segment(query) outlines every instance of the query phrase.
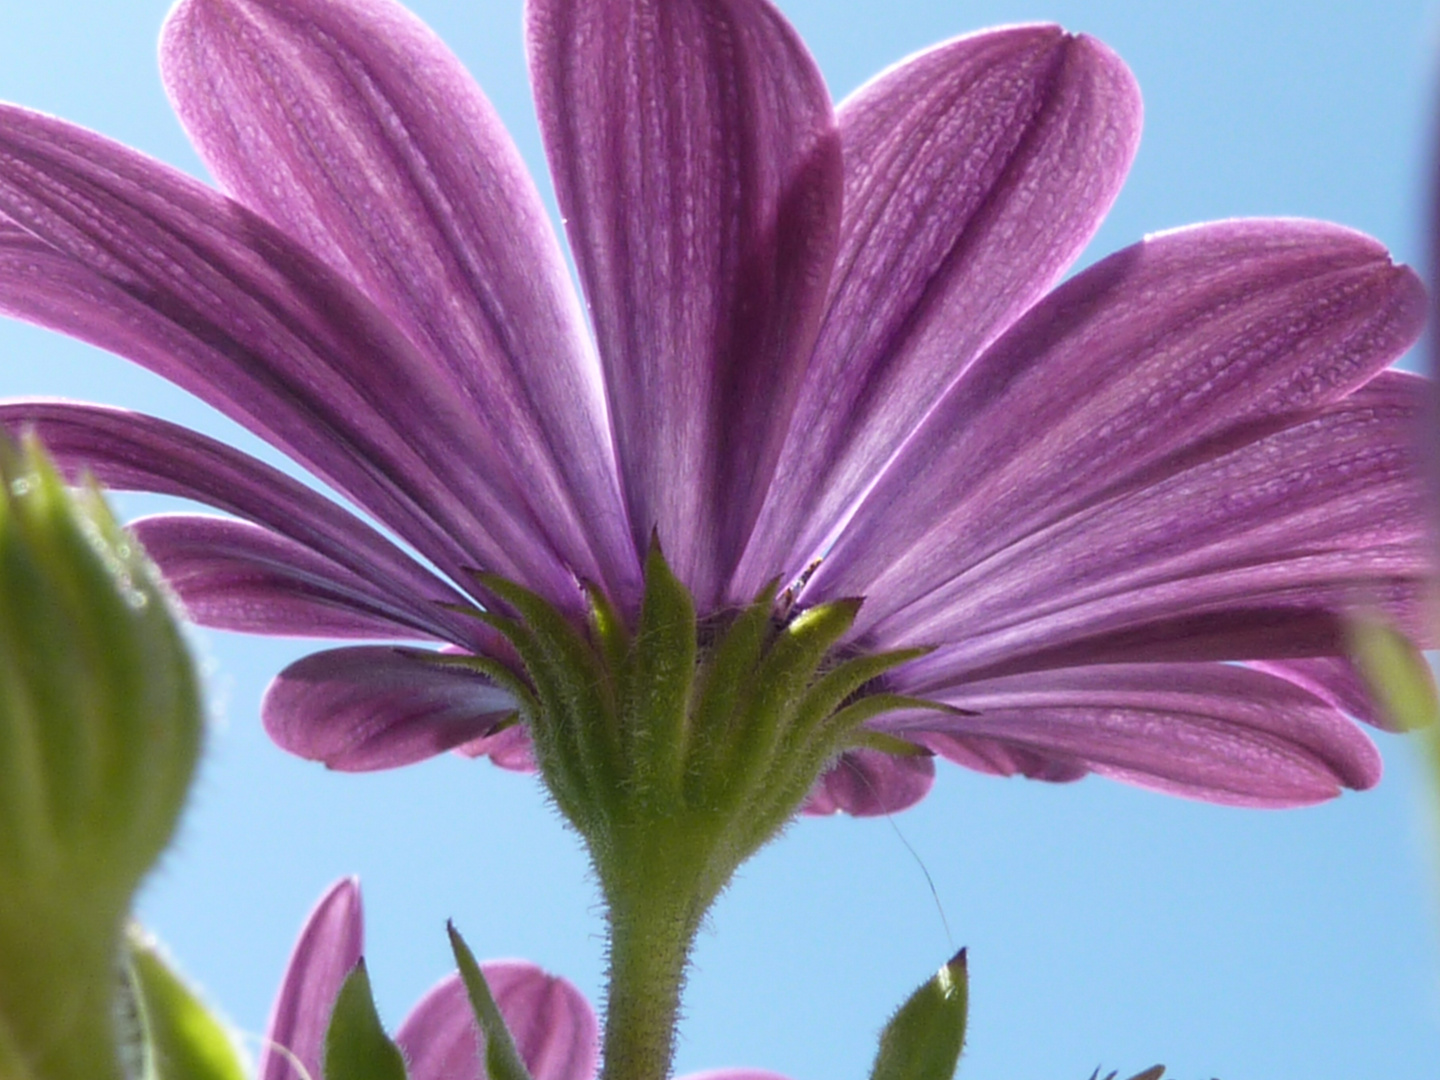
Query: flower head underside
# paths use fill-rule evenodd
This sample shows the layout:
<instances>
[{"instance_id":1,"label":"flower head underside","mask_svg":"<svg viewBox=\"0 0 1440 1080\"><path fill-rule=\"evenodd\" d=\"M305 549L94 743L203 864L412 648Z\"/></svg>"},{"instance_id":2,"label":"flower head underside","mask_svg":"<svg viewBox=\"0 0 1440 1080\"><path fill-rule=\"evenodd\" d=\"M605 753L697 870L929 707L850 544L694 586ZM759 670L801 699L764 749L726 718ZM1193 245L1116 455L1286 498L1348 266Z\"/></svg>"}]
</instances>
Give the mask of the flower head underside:
<instances>
[{"instance_id":1,"label":"flower head underside","mask_svg":"<svg viewBox=\"0 0 1440 1080\"><path fill-rule=\"evenodd\" d=\"M1140 101L1131 73L1103 44L1050 26L1019 26L957 38L902 61L835 107L795 31L765 0L529 0L527 45L542 133L585 304L519 154L470 76L427 29L389 0L182 0L164 30L161 67L173 102L220 192L89 132L12 106L0 107L0 309L107 347L171 379L254 431L353 502L391 536L242 452L153 417L67 402L8 402L0 423L37 432L64 466L115 487L185 495L231 516L163 515L136 522L137 533L197 622L246 632L416 642L439 653L359 643L310 655L279 675L266 700L268 730L285 748L341 769L388 768L454 748L523 767L533 758L515 689L479 669L527 674L507 636L468 612L495 606L494 582L532 593L588 640L596 595L629 632L639 625L652 535L693 602L699 628L720 626L777 582L777 619L862 597L834 656L907 655L864 691L938 703L870 716L865 738L832 748L808 807L879 813L923 797L937 756L986 772L1070 781L1091 772L1203 799L1254 806L1308 803L1377 781L1379 756L1350 718L1376 719L1344 652L1346 612L1379 612L1418 637L1429 570L1421 474L1410 443L1425 384L1387 367L1416 339L1426 306L1417 279L1373 240L1335 225L1295 220L1225 221L1154 236L1059 282L1114 200L1139 140Z\"/></svg>"}]
</instances>

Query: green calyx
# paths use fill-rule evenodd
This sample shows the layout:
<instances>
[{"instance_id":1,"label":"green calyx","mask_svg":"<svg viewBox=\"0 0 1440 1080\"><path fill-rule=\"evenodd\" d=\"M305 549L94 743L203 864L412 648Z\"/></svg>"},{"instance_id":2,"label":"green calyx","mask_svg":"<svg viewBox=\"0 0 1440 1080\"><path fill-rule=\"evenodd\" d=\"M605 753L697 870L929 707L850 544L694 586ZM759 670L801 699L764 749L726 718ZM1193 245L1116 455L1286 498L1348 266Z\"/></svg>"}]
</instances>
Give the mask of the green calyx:
<instances>
[{"instance_id":1,"label":"green calyx","mask_svg":"<svg viewBox=\"0 0 1440 1080\"><path fill-rule=\"evenodd\" d=\"M693 599L653 541L646 559L642 603L632 626L599 590L590 590L588 626L578 626L536 594L501 578L481 574L479 583L513 613L474 612L507 638L523 668L523 676L492 660L465 660L514 693L531 735L541 773L558 807L587 843L607 905L611 930L611 974L603 1080L662 1080L669 1066L681 983L699 921L741 863L780 831L799 809L818 777L848 746L866 745L894 753L919 752L904 740L865 732L860 725L882 712L900 708L938 708L932 703L868 689L887 671L928 651L919 648L848 658L836 650L861 607L859 599L839 599L784 618L776 613L777 585L768 586L750 604L720 616L697 618Z\"/></svg>"},{"instance_id":2,"label":"green calyx","mask_svg":"<svg viewBox=\"0 0 1440 1080\"><path fill-rule=\"evenodd\" d=\"M620 886L646 848L676 870L681 863L694 875L700 902L707 906L740 863L779 831L794 814L822 771L848 746L871 741L859 725L886 710L935 705L893 694L860 692L885 672L928 651L915 649L838 659L834 648L853 623L861 601L848 598L821 604L785 621L774 616L776 586L768 586L751 604L717 619L698 621L692 598L653 542L645 564L645 592L633 629L599 591L591 590L588 634L530 591L492 575L481 576L482 584L516 613L517 619L486 612L481 617L507 637L524 666L524 681L506 673L530 728L540 768L560 808L590 845L605 887ZM892 737L898 752L910 746Z\"/></svg>"}]
</instances>

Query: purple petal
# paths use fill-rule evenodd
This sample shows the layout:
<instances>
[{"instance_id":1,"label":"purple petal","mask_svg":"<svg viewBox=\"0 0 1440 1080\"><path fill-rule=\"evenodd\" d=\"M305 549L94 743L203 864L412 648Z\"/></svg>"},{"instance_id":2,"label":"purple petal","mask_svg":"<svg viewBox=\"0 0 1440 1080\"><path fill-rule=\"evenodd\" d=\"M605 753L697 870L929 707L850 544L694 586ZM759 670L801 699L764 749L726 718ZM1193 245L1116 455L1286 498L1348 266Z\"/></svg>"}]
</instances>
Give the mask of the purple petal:
<instances>
[{"instance_id":1,"label":"purple petal","mask_svg":"<svg viewBox=\"0 0 1440 1080\"><path fill-rule=\"evenodd\" d=\"M110 141L54 119L0 106L0 212L22 226L0 225L0 309L120 353L189 390L275 445L390 527L457 581L466 567L483 566L535 587L557 602L579 609L581 591L526 510L491 436L426 358L365 298L263 219L179 173Z\"/></svg>"},{"instance_id":2,"label":"purple petal","mask_svg":"<svg viewBox=\"0 0 1440 1080\"><path fill-rule=\"evenodd\" d=\"M273 1009L257 1073L259 1080L301 1080L320 1077L324 1036L334 1002L346 977L360 960L363 943L363 919L358 879L348 878L337 882L322 898L308 918L295 947ZM272 1048L277 1044L289 1051L289 1055Z\"/></svg>"},{"instance_id":3,"label":"purple petal","mask_svg":"<svg viewBox=\"0 0 1440 1080\"><path fill-rule=\"evenodd\" d=\"M262 704L262 718L269 736L284 750L342 771L367 771L396 767L428 758L486 734L517 708L512 697L475 672L427 662L410 652L388 647L362 646L324 651L306 656L281 672L269 686Z\"/></svg>"},{"instance_id":4,"label":"purple petal","mask_svg":"<svg viewBox=\"0 0 1440 1080\"><path fill-rule=\"evenodd\" d=\"M935 772L931 756L897 757L866 748L845 751L836 763L818 779L800 812L814 816L844 813L859 817L886 815L909 808L925 797L933 784Z\"/></svg>"},{"instance_id":5,"label":"purple petal","mask_svg":"<svg viewBox=\"0 0 1440 1080\"><path fill-rule=\"evenodd\" d=\"M433 639L436 635L428 625L418 624L371 583L283 536L246 523L201 515L173 514L138 519L129 526L183 604L188 618L198 624L219 629L277 636Z\"/></svg>"},{"instance_id":6,"label":"purple petal","mask_svg":"<svg viewBox=\"0 0 1440 1080\"><path fill-rule=\"evenodd\" d=\"M308 247L361 289L434 363L455 394L496 436L496 452L555 549L578 570L596 566L614 596L638 588L638 565L622 510L598 370L559 245L524 163L487 100L453 55L412 14L383 0L186 0L170 15L161 40L161 68L173 103L201 155L226 190Z\"/></svg>"},{"instance_id":7,"label":"purple petal","mask_svg":"<svg viewBox=\"0 0 1440 1080\"><path fill-rule=\"evenodd\" d=\"M982 33L945 43L909 59L862 88L837 109L846 169L843 240L822 329L769 498L732 593L747 598L779 570L803 568L821 550L828 535L938 399L980 352L1042 294L1081 251L1117 194L1138 144L1141 110L1138 88L1122 62L1100 43L1050 26L1024 26Z\"/></svg>"},{"instance_id":8,"label":"purple petal","mask_svg":"<svg viewBox=\"0 0 1440 1080\"><path fill-rule=\"evenodd\" d=\"M1052 783L1068 783L1081 779L1091 773L1087 766L1069 758L1050 756L1029 747L977 736L947 732L918 732L912 736L952 762L985 774L1006 777L1019 775Z\"/></svg>"},{"instance_id":9,"label":"purple petal","mask_svg":"<svg viewBox=\"0 0 1440 1080\"><path fill-rule=\"evenodd\" d=\"M1250 666L1293 682L1358 720L1389 731L1399 730L1383 710L1378 707L1364 679L1349 658L1340 656L1254 662Z\"/></svg>"},{"instance_id":10,"label":"purple petal","mask_svg":"<svg viewBox=\"0 0 1440 1080\"><path fill-rule=\"evenodd\" d=\"M593 1080L598 1052L598 1031L594 1014L584 996L568 981L548 974L535 965L517 961L490 961L480 967L533 1080ZM459 977L453 974L427 993L398 1030L396 1040L408 1060L410 1080L482 1080L486 1075L480 1054L480 1043L467 994Z\"/></svg>"},{"instance_id":11,"label":"purple petal","mask_svg":"<svg viewBox=\"0 0 1440 1080\"><path fill-rule=\"evenodd\" d=\"M1411 271L1393 266L1375 241L1332 225L1288 221L1246 221L1204 226L1151 239L1090 268L1052 293L973 365L884 474L815 575L805 596L867 595L857 633L936 591L996 554L1104 497L1161 480L1212 444L1257 435L1265 426L1344 397L1405 350L1418 333L1424 313L1423 289ZM1176 532L1187 527L1184 514L1163 519Z\"/></svg>"},{"instance_id":12,"label":"purple petal","mask_svg":"<svg viewBox=\"0 0 1440 1080\"><path fill-rule=\"evenodd\" d=\"M533 750L533 745L526 728L519 723L491 735L484 736L456 747L457 752L472 758L488 756L492 763L507 770L532 773L538 770Z\"/></svg>"},{"instance_id":13,"label":"purple petal","mask_svg":"<svg viewBox=\"0 0 1440 1080\"><path fill-rule=\"evenodd\" d=\"M14 434L34 432L69 479L88 474L110 489L145 491L191 499L238 516L289 539L374 586L413 626L428 628L429 633L492 654L498 646L495 635L474 620L445 611L440 605L464 602L462 596L358 518L283 473L220 442L159 419L122 410L63 402L28 401L0 404L0 426Z\"/></svg>"},{"instance_id":14,"label":"purple petal","mask_svg":"<svg viewBox=\"0 0 1440 1080\"><path fill-rule=\"evenodd\" d=\"M1292 426L1220 439L1146 483L1077 512L1014 543L955 577L874 629L879 641L940 641L937 651L895 673L901 692L921 693L969 679L1048 667L1121 661L1287 659L1345 652L1344 613L1374 608L1423 641L1430 633L1424 602L1434 578L1425 512L1426 494L1413 431L1428 392L1422 379L1391 371L1337 404L1292 419Z\"/></svg>"},{"instance_id":15,"label":"purple petal","mask_svg":"<svg viewBox=\"0 0 1440 1080\"><path fill-rule=\"evenodd\" d=\"M1222 804L1278 807L1310 804L1334 797L1344 788L1367 789L1380 780L1381 758L1370 740L1334 707L1287 680L1235 665L1200 663L1095 666L1033 673L969 685L935 696L976 715L928 714L879 720L876 725L919 740L968 766L987 744L1016 748L1037 764L1050 761L1072 770L1077 766L1133 784ZM983 771L1008 772L1004 760L989 760ZM953 756L946 735L962 741Z\"/></svg>"},{"instance_id":16,"label":"purple petal","mask_svg":"<svg viewBox=\"0 0 1440 1080\"><path fill-rule=\"evenodd\" d=\"M837 239L841 192L841 159L829 99L819 72L792 28L763 0L528 0L526 26L538 110L560 204L590 306L607 380L628 511L639 548L657 528L668 558L704 610L714 605L759 509L812 346Z\"/></svg>"}]
</instances>

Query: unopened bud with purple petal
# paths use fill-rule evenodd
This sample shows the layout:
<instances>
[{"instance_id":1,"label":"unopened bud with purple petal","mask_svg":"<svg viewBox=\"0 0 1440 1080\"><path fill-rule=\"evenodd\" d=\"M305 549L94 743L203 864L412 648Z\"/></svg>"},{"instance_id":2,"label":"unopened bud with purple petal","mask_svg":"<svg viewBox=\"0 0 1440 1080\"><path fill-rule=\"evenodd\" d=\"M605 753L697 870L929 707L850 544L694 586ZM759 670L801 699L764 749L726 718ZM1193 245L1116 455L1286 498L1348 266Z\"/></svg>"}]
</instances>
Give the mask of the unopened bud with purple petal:
<instances>
[{"instance_id":1,"label":"unopened bud with purple petal","mask_svg":"<svg viewBox=\"0 0 1440 1080\"><path fill-rule=\"evenodd\" d=\"M126 914L135 889L171 838L202 743L202 716L195 673L156 577L144 554L116 523L96 490L69 491L35 443L20 449L0 443L0 1042L29 1074L49 1080L104 1080L121 1075L113 1015Z\"/></svg>"}]
</instances>

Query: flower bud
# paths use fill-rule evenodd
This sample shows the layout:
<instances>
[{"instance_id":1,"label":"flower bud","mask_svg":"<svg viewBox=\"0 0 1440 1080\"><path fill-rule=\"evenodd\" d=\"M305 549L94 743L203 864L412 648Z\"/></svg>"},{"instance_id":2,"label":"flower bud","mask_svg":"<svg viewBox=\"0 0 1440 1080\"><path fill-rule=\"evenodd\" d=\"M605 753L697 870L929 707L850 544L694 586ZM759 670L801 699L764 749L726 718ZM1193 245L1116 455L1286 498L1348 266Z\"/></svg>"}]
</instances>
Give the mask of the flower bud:
<instances>
[{"instance_id":1,"label":"flower bud","mask_svg":"<svg viewBox=\"0 0 1440 1080\"><path fill-rule=\"evenodd\" d=\"M35 1076L47 1079L120 1076L113 1015L126 913L135 889L172 834L200 751L202 716L193 668L153 567L115 521L96 490L69 491L36 443L20 449L6 442L0 445L0 1033Z\"/></svg>"}]
</instances>

